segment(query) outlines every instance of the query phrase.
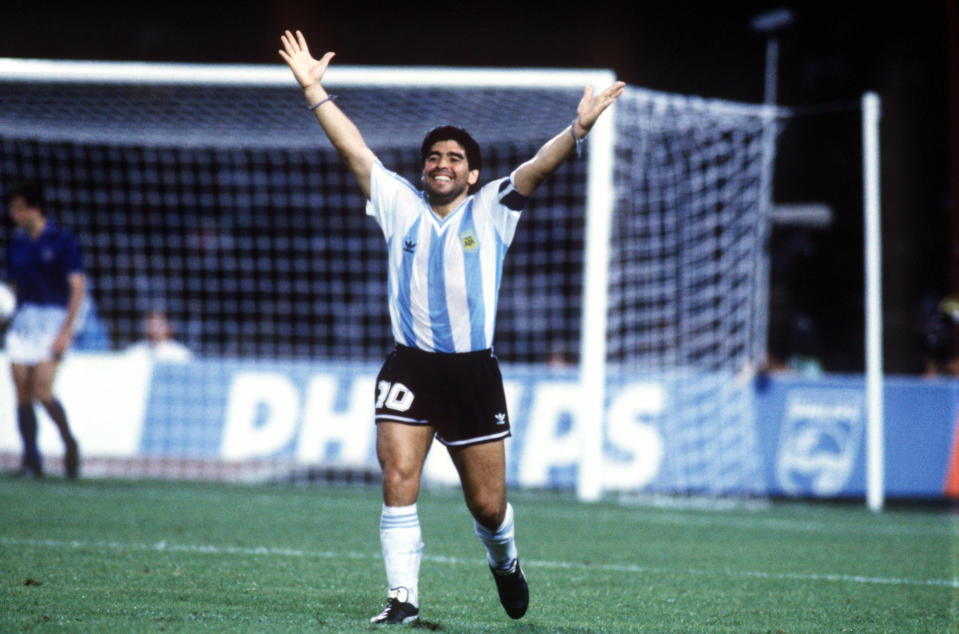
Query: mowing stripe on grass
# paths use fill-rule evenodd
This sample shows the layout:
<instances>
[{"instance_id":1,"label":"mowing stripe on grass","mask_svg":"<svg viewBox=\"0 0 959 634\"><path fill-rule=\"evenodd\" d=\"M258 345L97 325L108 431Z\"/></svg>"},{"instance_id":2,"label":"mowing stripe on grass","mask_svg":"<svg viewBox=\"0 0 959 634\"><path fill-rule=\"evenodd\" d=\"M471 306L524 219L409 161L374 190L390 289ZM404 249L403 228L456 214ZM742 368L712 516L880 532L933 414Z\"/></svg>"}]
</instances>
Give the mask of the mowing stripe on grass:
<instances>
[{"instance_id":1,"label":"mowing stripe on grass","mask_svg":"<svg viewBox=\"0 0 959 634\"><path fill-rule=\"evenodd\" d=\"M711 576L751 578L786 581L820 581L862 584L941 587L959 589L959 578L945 579L919 579L837 574L779 573L733 569L715 570L690 568L682 569L644 566L633 564L590 564L535 560L524 560L524 566L581 571L598 571L634 574L649 574ZM206 545L170 544L164 540L151 544L108 541L54 540L41 540L0 537L0 545L11 546L113 550L118 551L147 551L218 555L273 556L297 558L379 560L382 554L348 552L316 551L262 546L256 547L245 547ZM431 562L455 565L475 565L478 560L453 557L424 555L423 559Z\"/></svg>"}]
</instances>

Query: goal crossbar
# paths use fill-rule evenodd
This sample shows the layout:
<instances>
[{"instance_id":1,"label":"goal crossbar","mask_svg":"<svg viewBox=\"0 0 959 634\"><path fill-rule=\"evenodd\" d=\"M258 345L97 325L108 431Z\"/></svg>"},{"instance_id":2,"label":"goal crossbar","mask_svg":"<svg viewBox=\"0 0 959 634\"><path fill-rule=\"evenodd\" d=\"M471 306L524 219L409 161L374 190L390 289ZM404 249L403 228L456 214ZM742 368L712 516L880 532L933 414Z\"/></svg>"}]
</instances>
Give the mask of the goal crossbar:
<instances>
[{"instance_id":1,"label":"goal crossbar","mask_svg":"<svg viewBox=\"0 0 959 634\"><path fill-rule=\"evenodd\" d=\"M271 87L288 88L295 85L289 69L285 65L273 64L250 65L129 62L76 61L36 59L0 58L0 81L109 83L114 84L192 84ZM494 68L350 66L337 66L329 69L324 80L330 86L388 87L393 86L420 87L440 86L449 88L462 87L499 86L512 89L574 88L613 82L615 76L610 70L534 68L501 69Z\"/></svg>"}]
</instances>

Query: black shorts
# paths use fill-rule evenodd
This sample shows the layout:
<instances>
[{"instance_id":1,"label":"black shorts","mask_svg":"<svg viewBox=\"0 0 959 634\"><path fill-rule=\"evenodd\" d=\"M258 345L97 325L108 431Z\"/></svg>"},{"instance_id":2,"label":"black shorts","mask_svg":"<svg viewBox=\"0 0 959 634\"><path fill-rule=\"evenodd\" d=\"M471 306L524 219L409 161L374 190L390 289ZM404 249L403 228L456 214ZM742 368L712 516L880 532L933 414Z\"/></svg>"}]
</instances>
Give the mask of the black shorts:
<instances>
[{"instance_id":1,"label":"black shorts","mask_svg":"<svg viewBox=\"0 0 959 634\"><path fill-rule=\"evenodd\" d=\"M435 353L422 351L404 346L398 346L387 358L377 378L375 417L377 423L387 421L416 425L428 425L434 428L437 439L447 446L464 446L510 437L510 427L502 378L496 358L489 349L466 353Z\"/></svg>"}]
</instances>

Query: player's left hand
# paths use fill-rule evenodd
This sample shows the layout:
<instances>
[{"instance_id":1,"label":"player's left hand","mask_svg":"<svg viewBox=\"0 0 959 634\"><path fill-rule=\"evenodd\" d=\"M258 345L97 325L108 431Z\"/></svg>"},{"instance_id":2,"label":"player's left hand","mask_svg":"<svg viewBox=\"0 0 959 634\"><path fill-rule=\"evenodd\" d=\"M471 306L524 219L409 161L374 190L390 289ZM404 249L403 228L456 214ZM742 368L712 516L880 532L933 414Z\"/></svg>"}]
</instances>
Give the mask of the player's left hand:
<instances>
[{"instance_id":1,"label":"player's left hand","mask_svg":"<svg viewBox=\"0 0 959 634\"><path fill-rule=\"evenodd\" d=\"M583 96L577 108L577 120L580 126L586 131L590 130L602 112L606 110L624 91L625 83L618 80L594 97L592 86L586 86Z\"/></svg>"}]
</instances>

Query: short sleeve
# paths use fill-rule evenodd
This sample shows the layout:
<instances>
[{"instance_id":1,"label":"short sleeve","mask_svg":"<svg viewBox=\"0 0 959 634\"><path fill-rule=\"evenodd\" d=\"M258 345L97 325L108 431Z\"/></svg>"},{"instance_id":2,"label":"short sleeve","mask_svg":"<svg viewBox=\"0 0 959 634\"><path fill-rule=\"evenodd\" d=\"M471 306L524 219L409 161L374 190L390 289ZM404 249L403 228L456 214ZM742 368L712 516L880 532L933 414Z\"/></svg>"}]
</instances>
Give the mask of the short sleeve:
<instances>
[{"instance_id":1,"label":"short sleeve","mask_svg":"<svg viewBox=\"0 0 959 634\"><path fill-rule=\"evenodd\" d=\"M406 179L387 169L377 160L373 165L371 172L370 198L365 209L366 214L374 218L380 226L387 240L392 236L398 221L409 210L415 209L421 197L419 193Z\"/></svg>"},{"instance_id":2,"label":"short sleeve","mask_svg":"<svg viewBox=\"0 0 959 634\"><path fill-rule=\"evenodd\" d=\"M484 208L489 209L490 217L502 242L508 246L512 242L521 212L529 198L517 192L513 184L511 176L491 181L478 192L477 196Z\"/></svg>"},{"instance_id":3,"label":"short sleeve","mask_svg":"<svg viewBox=\"0 0 959 634\"><path fill-rule=\"evenodd\" d=\"M84 268L80 248L79 243L75 235L68 231L65 231L64 242L64 266L68 274L80 272L84 272Z\"/></svg>"}]
</instances>

